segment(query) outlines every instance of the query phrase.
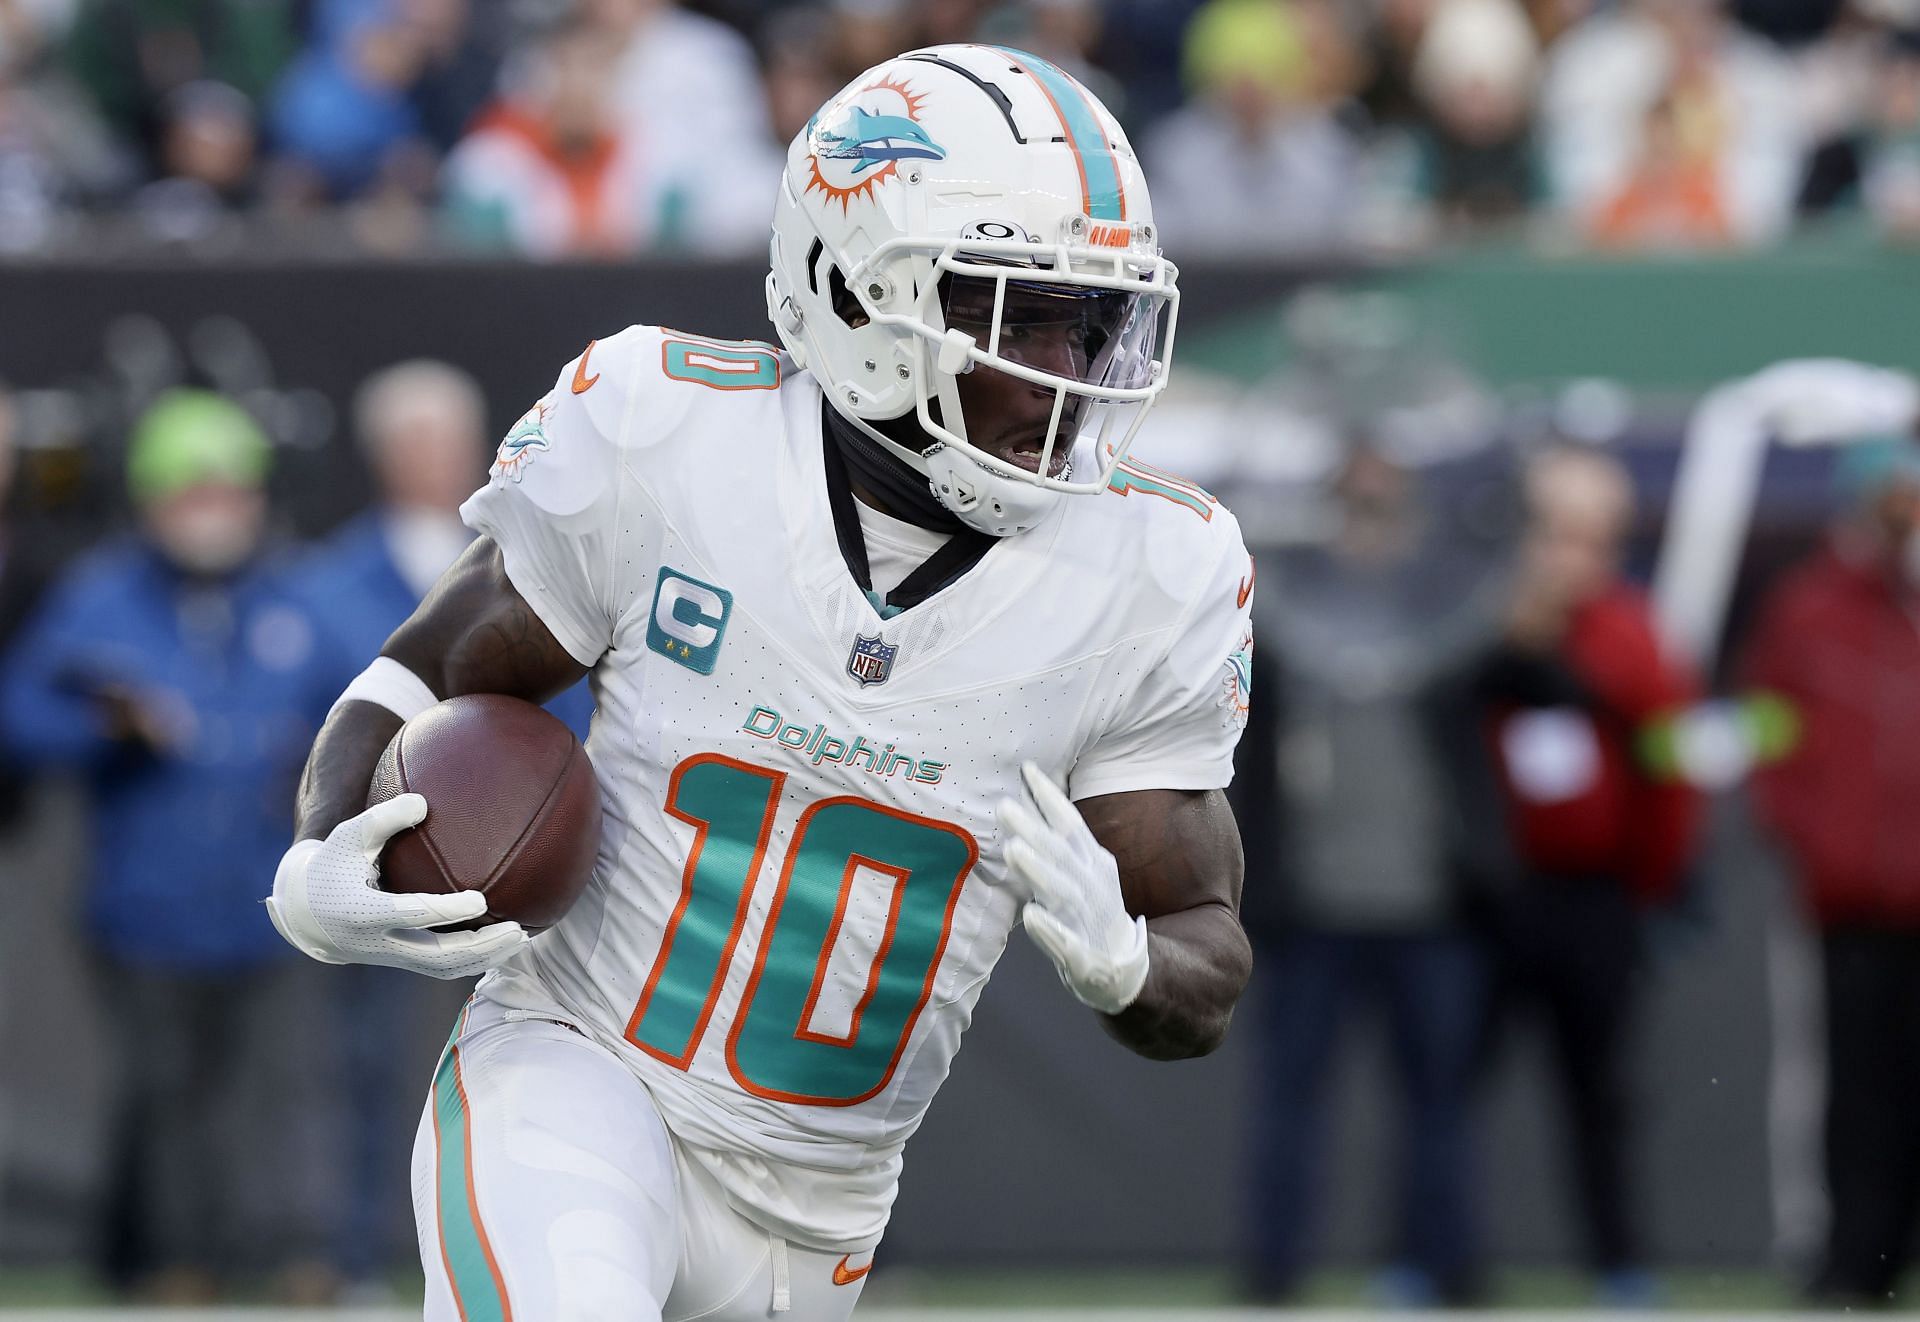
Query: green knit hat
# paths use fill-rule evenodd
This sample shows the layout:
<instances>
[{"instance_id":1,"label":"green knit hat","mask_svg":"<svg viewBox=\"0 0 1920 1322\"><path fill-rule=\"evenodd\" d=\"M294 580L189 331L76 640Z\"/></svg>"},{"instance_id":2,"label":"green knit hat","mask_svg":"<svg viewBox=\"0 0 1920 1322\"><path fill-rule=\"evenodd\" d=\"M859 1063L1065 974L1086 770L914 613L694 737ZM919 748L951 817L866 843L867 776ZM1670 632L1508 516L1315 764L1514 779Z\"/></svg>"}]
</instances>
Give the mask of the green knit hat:
<instances>
[{"instance_id":1,"label":"green knit hat","mask_svg":"<svg viewBox=\"0 0 1920 1322\"><path fill-rule=\"evenodd\" d=\"M203 482L258 488L263 485L271 462L270 446L260 425L243 408L213 391L180 388L165 392L137 422L129 449L127 475L129 491L136 503L145 506Z\"/></svg>"},{"instance_id":2,"label":"green knit hat","mask_svg":"<svg viewBox=\"0 0 1920 1322\"><path fill-rule=\"evenodd\" d=\"M1243 78L1255 81L1282 95L1303 90L1311 76L1311 57L1299 20L1291 8L1279 0L1211 0L1195 14L1187 30L1184 53L1184 72L1189 88L1204 94Z\"/></svg>"}]
</instances>

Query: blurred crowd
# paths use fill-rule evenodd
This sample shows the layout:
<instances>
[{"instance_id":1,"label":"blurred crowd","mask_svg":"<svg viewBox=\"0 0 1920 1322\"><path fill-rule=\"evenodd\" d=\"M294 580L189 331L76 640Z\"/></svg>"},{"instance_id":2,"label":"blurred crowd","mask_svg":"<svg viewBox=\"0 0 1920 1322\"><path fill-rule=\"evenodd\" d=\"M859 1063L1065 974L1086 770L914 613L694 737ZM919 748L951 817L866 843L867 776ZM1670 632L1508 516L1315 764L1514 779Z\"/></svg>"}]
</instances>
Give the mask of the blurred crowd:
<instances>
[{"instance_id":1,"label":"blurred crowd","mask_svg":"<svg viewBox=\"0 0 1920 1322\"><path fill-rule=\"evenodd\" d=\"M1168 245L1175 253L1393 251L1491 233L1604 249L1709 249L1764 244L1797 227L1833 227L1901 242L1920 237L1920 4L1913 0L768 0L0 0L0 254L256 244L303 252L513 251L539 258L612 257L654 251L743 254L760 248L784 146L843 82L888 54L923 44L976 39L1029 49L1080 76L1118 112L1153 179Z\"/></svg>"},{"instance_id":2,"label":"blurred crowd","mask_svg":"<svg viewBox=\"0 0 1920 1322\"><path fill-rule=\"evenodd\" d=\"M1257 954L1251 1001L1257 1080L1249 1147L1244 1283L1253 1298L1278 1304L1300 1300L1326 1216L1336 1060L1353 1029L1380 1028L1397 1133L1380 1239L1384 1261L1369 1294L1378 1307L1467 1306L1489 1301L1490 1083L1517 1030L1541 1036L1564 1155L1557 1167L1596 1303L1635 1310L1664 1302L1649 1261L1646 1114L1689 1083L1685 1070L1644 1071L1650 989L1698 944L1715 886L1753 888L1707 836L1708 796L1744 780L1753 820L1788 880L1780 924L1809 947L1814 976L1774 1024L1776 1084L1806 1062L1814 1100L1776 1098L1775 1141L1807 1139L1825 1230L1781 1251L1809 1302L1836 1310L1911 1306L1899 1290L1920 1221L1920 1143L1909 1118L1920 1101L1920 846L1911 807L1920 785L1920 543L1920 442L1911 398L1894 434L1848 435L1833 469L1829 525L1796 565L1761 587L1752 624L1736 630L1720 699L1629 569L1642 497L1619 453L1555 427L1507 443L1446 450L1441 408L1387 428L1383 414L1349 420L1278 538L1257 538L1255 701L1232 789L1249 865L1242 913ZM1803 1011L1822 1024L1812 1044L1780 1032Z\"/></svg>"},{"instance_id":3,"label":"blurred crowd","mask_svg":"<svg viewBox=\"0 0 1920 1322\"><path fill-rule=\"evenodd\" d=\"M1261 952L1264 1111L1249 1279L1262 1298L1288 1300L1299 1287L1319 1214L1313 1156L1325 1143L1324 1099L1332 1055L1352 1010L1371 1005L1387 1022L1394 1078L1403 1098L1400 1203L1378 1302L1399 1305L1473 1304L1485 1298L1478 1112L1485 1075L1516 1022L1539 1021L1566 1110L1570 1187L1603 1302L1632 1308L1655 1302L1631 1183L1635 1055L1645 916L1677 901L1700 849L1701 794L1684 777L1644 756L1645 745L1698 698L1697 679L1661 644L1645 597L1622 573L1635 496L1625 469L1606 451L1552 439L1517 460L1420 467L1362 434L1328 477L1329 535L1260 555L1265 621L1257 619L1259 707L1235 786L1250 856L1245 918ZM1477 492L1506 507L1475 522L1447 518L1445 504Z\"/></svg>"}]
</instances>

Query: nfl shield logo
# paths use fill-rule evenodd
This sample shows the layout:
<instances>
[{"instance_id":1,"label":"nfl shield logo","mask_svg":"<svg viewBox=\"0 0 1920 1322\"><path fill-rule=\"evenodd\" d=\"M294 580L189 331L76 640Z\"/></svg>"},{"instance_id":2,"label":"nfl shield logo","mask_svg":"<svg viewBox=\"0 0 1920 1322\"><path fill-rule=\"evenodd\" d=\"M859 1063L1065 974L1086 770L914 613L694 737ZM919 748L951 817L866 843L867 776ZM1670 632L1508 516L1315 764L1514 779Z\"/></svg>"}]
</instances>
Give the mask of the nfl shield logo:
<instances>
[{"instance_id":1,"label":"nfl shield logo","mask_svg":"<svg viewBox=\"0 0 1920 1322\"><path fill-rule=\"evenodd\" d=\"M864 687L885 682L889 677L898 647L884 642L880 636L869 637L857 635L847 665L847 672Z\"/></svg>"}]
</instances>

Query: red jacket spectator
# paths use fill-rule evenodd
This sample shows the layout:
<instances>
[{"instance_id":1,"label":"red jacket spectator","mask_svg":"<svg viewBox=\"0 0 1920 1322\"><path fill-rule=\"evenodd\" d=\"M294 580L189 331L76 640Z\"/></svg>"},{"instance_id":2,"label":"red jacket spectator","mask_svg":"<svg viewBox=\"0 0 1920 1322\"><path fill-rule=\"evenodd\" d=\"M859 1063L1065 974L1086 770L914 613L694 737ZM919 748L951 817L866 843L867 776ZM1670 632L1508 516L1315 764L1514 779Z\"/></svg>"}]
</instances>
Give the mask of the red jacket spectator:
<instances>
[{"instance_id":1,"label":"red jacket spectator","mask_svg":"<svg viewBox=\"0 0 1920 1322\"><path fill-rule=\"evenodd\" d=\"M1754 777L1759 813L1792 857L1808 905L1822 926L1851 923L1920 927L1920 622L1912 589L1901 585L1884 562L1837 541L1785 579L1768 600L1748 653L1747 678L1754 687L1782 695L1798 712L1799 741L1789 756Z\"/></svg>"},{"instance_id":2,"label":"red jacket spectator","mask_svg":"<svg viewBox=\"0 0 1920 1322\"><path fill-rule=\"evenodd\" d=\"M1701 804L1693 787L1651 769L1646 752L1696 696L1692 678L1663 654L1648 604L1621 576L1621 552L1632 523L1634 491L1625 467L1603 450L1560 444L1533 455L1524 474L1528 523L1517 554L1502 644L1478 667L1471 709L1493 765L1461 780L1492 779L1474 798L1499 800L1472 816L1482 837L1461 847L1471 867L1476 856L1494 884L1480 904L1494 960L1487 1021L1490 1042L1519 1010L1531 1011L1552 1039L1584 1223L1587 1255L1605 1301L1643 1304L1647 1293L1633 1171L1635 1026L1642 997L1644 907L1672 895L1694 850Z\"/></svg>"},{"instance_id":3,"label":"red jacket spectator","mask_svg":"<svg viewBox=\"0 0 1920 1322\"><path fill-rule=\"evenodd\" d=\"M1556 654L1540 664L1558 663L1570 681L1548 704L1509 698L1495 707L1492 741L1519 861L1532 874L1617 877L1644 904L1671 896L1693 852L1701 808L1699 792L1683 782L1646 772L1637 748L1644 732L1681 711L1698 697L1693 679L1663 655L1646 600L1639 592L1622 584L1576 607Z\"/></svg>"}]
</instances>

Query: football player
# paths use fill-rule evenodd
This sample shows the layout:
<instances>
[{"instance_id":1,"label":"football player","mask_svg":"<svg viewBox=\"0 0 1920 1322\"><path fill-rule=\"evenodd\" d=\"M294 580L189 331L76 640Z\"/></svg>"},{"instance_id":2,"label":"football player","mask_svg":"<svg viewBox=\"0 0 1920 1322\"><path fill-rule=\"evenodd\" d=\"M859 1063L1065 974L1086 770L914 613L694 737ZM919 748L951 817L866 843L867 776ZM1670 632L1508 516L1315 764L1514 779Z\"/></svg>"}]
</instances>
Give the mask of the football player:
<instances>
[{"instance_id":1,"label":"football player","mask_svg":"<svg viewBox=\"0 0 1920 1322\"><path fill-rule=\"evenodd\" d=\"M393 964L446 978L485 972L442 1058L418 1135L413 1186L431 1319L847 1318L889 1218L905 1142L920 1122L1016 922L1118 1040L1149 1058L1194 1057L1218 1045L1251 966L1238 916L1241 852L1222 790L1245 713L1251 567L1234 519L1208 493L1127 459L1140 418L1165 384L1177 294L1138 164L1117 122L1078 82L1030 54L969 44L916 51L870 70L827 104L792 145L776 206L767 304L783 348L639 325L591 344L512 430L464 517L482 535L337 704L314 746L301 793L299 838L278 869L270 908L287 940L316 959ZM485 912L484 897L385 894L374 862L384 841L429 811L417 794L365 808L371 769L403 720L452 695L495 692L542 702L585 674L598 701L589 742L607 822L592 886L562 922L532 940L512 922L444 932Z\"/></svg>"}]
</instances>

